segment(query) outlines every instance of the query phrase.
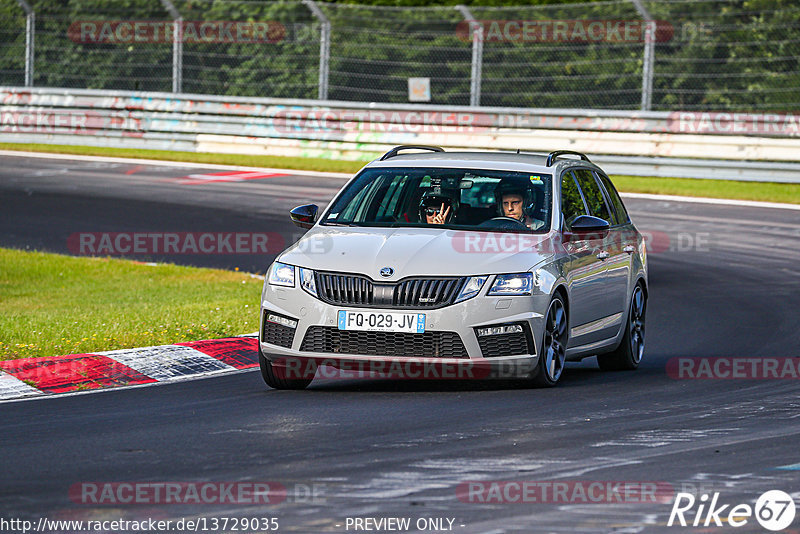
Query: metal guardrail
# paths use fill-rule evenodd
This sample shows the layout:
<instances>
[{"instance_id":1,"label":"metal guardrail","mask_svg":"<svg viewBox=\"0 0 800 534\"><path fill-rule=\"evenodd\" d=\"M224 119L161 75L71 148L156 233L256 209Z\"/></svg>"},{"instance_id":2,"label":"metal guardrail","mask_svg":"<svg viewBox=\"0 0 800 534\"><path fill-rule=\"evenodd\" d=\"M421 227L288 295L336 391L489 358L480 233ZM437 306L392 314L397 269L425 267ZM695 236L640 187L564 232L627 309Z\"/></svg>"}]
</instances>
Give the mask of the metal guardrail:
<instances>
[{"instance_id":1,"label":"metal guardrail","mask_svg":"<svg viewBox=\"0 0 800 534\"><path fill-rule=\"evenodd\" d=\"M800 117L786 114L723 114L504 108L447 107L211 96L90 90L0 87L0 142L42 143L207 152L318 157L369 161L397 144L439 145L449 149L546 151L567 148L584 152L616 174L767 181L800 182Z\"/></svg>"}]
</instances>

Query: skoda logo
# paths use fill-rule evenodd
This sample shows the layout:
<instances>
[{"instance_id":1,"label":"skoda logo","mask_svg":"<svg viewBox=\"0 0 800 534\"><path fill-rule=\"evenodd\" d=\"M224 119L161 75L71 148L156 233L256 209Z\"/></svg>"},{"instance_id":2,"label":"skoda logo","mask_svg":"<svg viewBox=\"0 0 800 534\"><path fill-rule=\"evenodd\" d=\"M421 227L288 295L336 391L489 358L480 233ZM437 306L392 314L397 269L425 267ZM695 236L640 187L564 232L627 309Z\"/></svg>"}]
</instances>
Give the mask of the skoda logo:
<instances>
[{"instance_id":1,"label":"skoda logo","mask_svg":"<svg viewBox=\"0 0 800 534\"><path fill-rule=\"evenodd\" d=\"M390 267L385 267L380 270L380 275L384 277L389 277L393 275L394 271L394 269Z\"/></svg>"}]
</instances>

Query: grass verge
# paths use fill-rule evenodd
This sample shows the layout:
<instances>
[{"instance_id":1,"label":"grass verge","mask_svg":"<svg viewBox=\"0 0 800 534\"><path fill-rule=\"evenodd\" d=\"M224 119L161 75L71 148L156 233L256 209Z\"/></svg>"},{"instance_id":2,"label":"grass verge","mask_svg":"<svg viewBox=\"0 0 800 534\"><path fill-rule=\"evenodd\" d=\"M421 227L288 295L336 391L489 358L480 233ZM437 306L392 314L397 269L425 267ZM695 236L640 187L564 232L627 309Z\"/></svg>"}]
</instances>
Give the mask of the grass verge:
<instances>
[{"instance_id":1,"label":"grass verge","mask_svg":"<svg viewBox=\"0 0 800 534\"><path fill-rule=\"evenodd\" d=\"M0 143L0 150L7 150L82 155L160 160L184 162L203 164L213 164L277 168L301 170L333 172L354 173L363 167L368 162L364 161L342 161L323 158L316 158L250 155L213 153L196 153L192 152L118 148L63 145L11 143Z\"/></svg>"},{"instance_id":2,"label":"grass verge","mask_svg":"<svg viewBox=\"0 0 800 534\"><path fill-rule=\"evenodd\" d=\"M0 143L0 150L10 150L149 159L187 162L281 168L299 170L353 173L359 170L366 162L343 161L321 158L265 156L253 156L233 154L193 153L188 152L59 145L8 143ZM800 184L753 182L701 179L645 177L613 175L613 180L619 191L628 192L775 202L800 204Z\"/></svg>"},{"instance_id":3,"label":"grass verge","mask_svg":"<svg viewBox=\"0 0 800 534\"><path fill-rule=\"evenodd\" d=\"M800 184L761 182L751 182L705 179L671 178L627 176L613 175L612 179L616 187L623 192L717 198L800 204Z\"/></svg>"},{"instance_id":4,"label":"grass verge","mask_svg":"<svg viewBox=\"0 0 800 534\"><path fill-rule=\"evenodd\" d=\"M258 330L259 298L262 280L245 273L162 264L150 265L120 259L80 258L55 254L0 248L0 360L111 350L231 336Z\"/></svg>"}]
</instances>

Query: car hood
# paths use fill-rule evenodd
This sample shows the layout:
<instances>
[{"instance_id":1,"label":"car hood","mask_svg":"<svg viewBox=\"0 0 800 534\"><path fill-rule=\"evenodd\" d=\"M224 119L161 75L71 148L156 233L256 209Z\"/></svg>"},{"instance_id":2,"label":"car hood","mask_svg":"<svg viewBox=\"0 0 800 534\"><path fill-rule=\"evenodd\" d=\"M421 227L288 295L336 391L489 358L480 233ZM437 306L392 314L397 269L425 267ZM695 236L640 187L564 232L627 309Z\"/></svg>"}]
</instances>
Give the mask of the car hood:
<instances>
[{"instance_id":1,"label":"car hood","mask_svg":"<svg viewBox=\"0 0 800 534\"><path fill-rule=\"evenodd\" d=\"M525 272L551 255L554 234L522 234L449 230L437 228L378 228L315 226L278 258L283 262L314 270L364 274L373 279L396 280L410 276L458 276ZM378 272L385 267L391 267L395 273L389 277L381 277Z\"/></svg>"}]
</instances>

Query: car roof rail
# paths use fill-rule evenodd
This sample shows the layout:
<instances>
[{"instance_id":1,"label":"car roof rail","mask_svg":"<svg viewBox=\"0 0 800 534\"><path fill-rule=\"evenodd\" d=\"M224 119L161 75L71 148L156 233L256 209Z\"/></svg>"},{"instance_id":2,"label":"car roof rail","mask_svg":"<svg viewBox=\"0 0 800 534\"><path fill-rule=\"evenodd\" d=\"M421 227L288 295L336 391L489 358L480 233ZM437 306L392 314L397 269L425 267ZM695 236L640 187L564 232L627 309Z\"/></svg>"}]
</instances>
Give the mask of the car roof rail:
<instances>
[{"instance_id":1,"label":"car roof rail","mask_svg":"<svg viewBox=\"0 0 800 534\"><path fill-rule=\"evenodd\" d=\"M382 161L398 155L398 152L402 150L413 149L424 150L428 150L434 152L444 152L444 150L440 147L420 145L401 145L393 148L384 154L379 160Z\"/></svg>"},{"instance_id":2,"label":"car roof rail","mask_svg":"<svg viewBox=\"0 0 800 534\"><path fill-rule=\"evenodd\" d=\"M546 160L546 166L549 167L553 164L558 157L564 155L573 155L580 156L581 160L585 161L590 162L589 158L584 154L576 151L568 150L557 150L549 153Z\"/></svg>"}]
</instances>

